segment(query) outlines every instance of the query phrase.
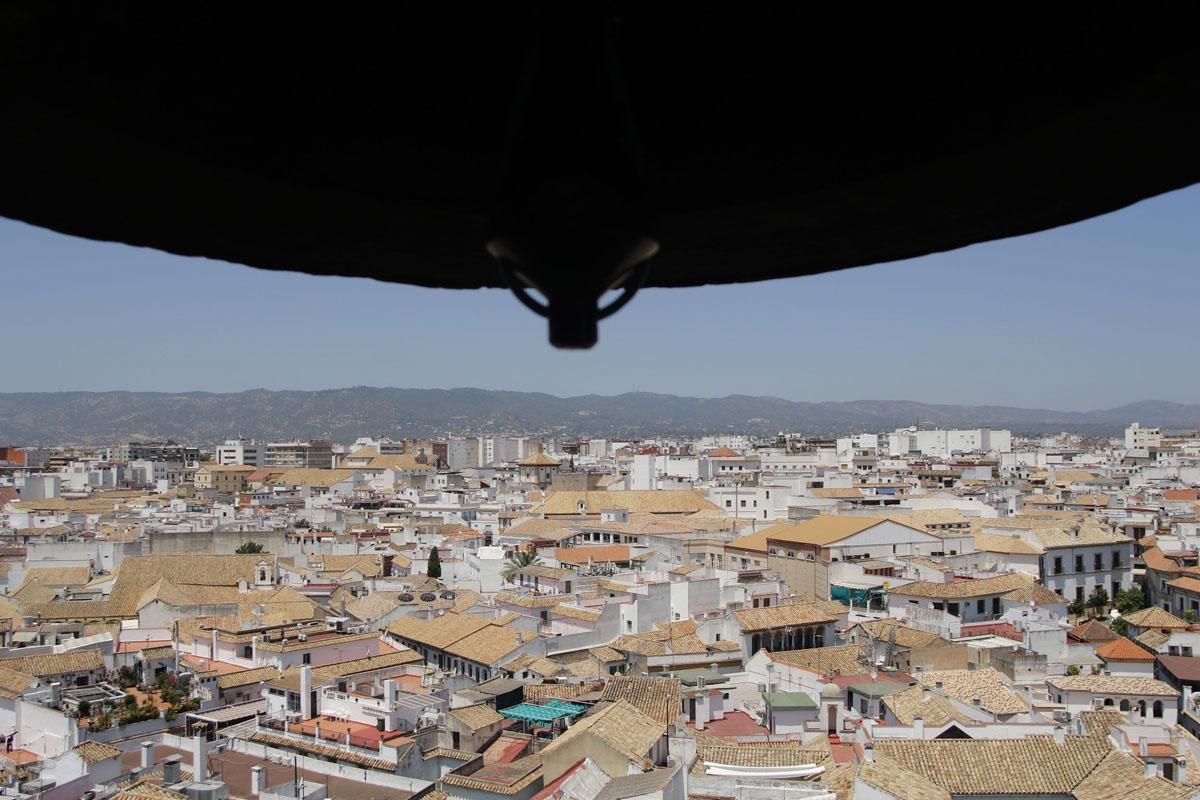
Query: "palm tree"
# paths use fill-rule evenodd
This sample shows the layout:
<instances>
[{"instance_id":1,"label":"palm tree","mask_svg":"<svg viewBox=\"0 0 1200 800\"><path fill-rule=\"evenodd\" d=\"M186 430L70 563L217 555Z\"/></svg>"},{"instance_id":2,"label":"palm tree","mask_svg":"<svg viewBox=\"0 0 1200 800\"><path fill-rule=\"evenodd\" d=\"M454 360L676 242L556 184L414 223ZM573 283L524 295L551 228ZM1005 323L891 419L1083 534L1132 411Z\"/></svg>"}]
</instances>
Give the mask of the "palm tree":
<instances>
[{"instance_id":1,"label":"palm tree","mask_svg":"<svg viewBox=\"0 0 1200 800\"><path fill-rule=\"evenodd\" d=\"M540 565L540 558L536 553L525 550L520 550L508 558L501 573L502 580L510 584L522 570L527 567Z\"/></svg>"}]
</instances>

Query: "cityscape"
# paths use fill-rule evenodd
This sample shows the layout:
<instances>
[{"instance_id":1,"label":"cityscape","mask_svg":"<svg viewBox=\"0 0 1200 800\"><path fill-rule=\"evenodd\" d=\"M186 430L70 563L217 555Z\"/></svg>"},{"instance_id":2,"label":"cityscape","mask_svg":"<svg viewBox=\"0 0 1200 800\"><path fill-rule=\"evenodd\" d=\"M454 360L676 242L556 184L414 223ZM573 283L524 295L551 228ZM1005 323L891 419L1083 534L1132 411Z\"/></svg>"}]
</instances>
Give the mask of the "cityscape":
<instances>
[{"instance_id":1,"label":"cityscape","mask_svg":"<svg viewBox=\"0 0 1200 800\"><path fill-rule=\"evenodd\" d=\"M1012 8L955 26L943 9L628 3L346 4L313 12L261 3L57 3L11 0L0 7L0 155L0 800L1200 800L1200 373L1194 367L1200 254L1200 5Z\"/></svg>"},{"instance_id":2,"label":"cityscape","mask_svg":"<svg viewBox=\"0 0 1200 800\"><path fill-rule=\"evenodd\" d=\"M104 444L0 447L0 726L5 797L421 798L478 800L783 797L798 800L846 798L1075 797L1192 798L1200 786L1200 494L1200 433L1131 422L1118 436L910 426L844 436L723 434L616 438L506 434L324 439L119 440Z\"/></svg>"}]
</instances>

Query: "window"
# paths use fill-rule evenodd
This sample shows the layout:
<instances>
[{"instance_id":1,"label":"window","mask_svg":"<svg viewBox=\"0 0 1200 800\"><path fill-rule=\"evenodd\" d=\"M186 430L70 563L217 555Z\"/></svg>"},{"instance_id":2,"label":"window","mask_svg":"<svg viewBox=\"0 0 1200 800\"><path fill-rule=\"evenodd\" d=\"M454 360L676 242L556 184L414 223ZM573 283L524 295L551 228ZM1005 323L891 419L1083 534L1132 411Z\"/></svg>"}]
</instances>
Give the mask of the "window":
<instances>
[{"instance_id":1,"label":"window","mask_svg":"<svg viewBox=\"0 0 1200 800\"><path fill-rule=\"evenodd\" d=\"M978 599L977 602L977 613L982 614L986 613L986 603L984 599Z\"/></svg>"},{"instance_id":2,"label":"window","mask_svg":"<svg viewBox=\"0 0 1200 800\"><path fill-rule=\"evenodd\" d=\"M242 657L247 659L252 658L252 645L244 645L243 650Z\"/></svg>"},{"instance_id":3,"label":"window","mask_svg":"<svg viewBox=\"0 0 1200 800\"><path fill-rule=\"evenodd\" d=\"M306 665L311 664L311 653L304 653L302 656L302 664Z\"/></svg>"},{"instance_id":4,"label":"window","mask_svg":"<svg viewBox=\"0 0 1200 800\"><path fill-rule=\"evenodd\" d=\"M1094 569L1098 571L1103 570L1103 559L1101 553L1094 553Z\"/></svg>"},{"instance_id":5,"label":"window","mask_svg":"<svg viewBox=\"0 0 1200 800\"><path fill-rule=\"evenodd\" d=\"M1082 555L1075 555L1075 572L1080 573L1084 572L1084 561Z\"/></svg>"},{"instance_id":6,"label":"window","mask_svg":"<svg viewBox=\"0 0 1200 800\"><path fill-rule=\"evenodd\" d=\"M1117 569L1121 568L1121 551L1115 549L1112 553L1112 568Z\"/></svg>"},{"instance_id":7,"label":"window","mask_svg":"<svg viewBox=\"0 0 1200 800\"><path fill-rule=\"evenodd\" d=\"M1163 718L1163 703L1160 699L1153 702L1153 718Z\"/></svg>"},{"instance_id":8,"label":"window","mask_svg":"<svg viewBox=\"0 0 1200 800\"><path fill-rule=\"evenodd\" d=\"M731 508L732 506L732 500L726 499L725 502L725 507L727 508Z\"/></svg>"},{"instance_id":9,"label":"window","mask_svg":"<svg viewBox=\"0 0 1200 800\"><path fill-rule=\"evenodd\" d=\"M1063 571L1063 566L1062 557L1054 557L1054 574L1061 574Z\"/></svg>"},{"instance_id":10,"label":"window","mask_svg":"<svg viewBox=\"0 0 1200 800\"><path fill-rule=\"evenodd\" d=\"M739 503L740 503L740 507L745 508L747 504L747 500L740 500Z\"/></svg>"}]
</instances>

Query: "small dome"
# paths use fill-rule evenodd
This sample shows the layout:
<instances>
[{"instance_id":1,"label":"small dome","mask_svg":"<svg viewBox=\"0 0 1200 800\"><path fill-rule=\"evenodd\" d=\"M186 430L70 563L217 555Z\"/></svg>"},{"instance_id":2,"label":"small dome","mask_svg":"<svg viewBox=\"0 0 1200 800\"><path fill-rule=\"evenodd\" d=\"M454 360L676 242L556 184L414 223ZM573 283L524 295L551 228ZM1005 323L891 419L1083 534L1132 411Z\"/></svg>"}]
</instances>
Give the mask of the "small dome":
<instances>
[{"instance_id":1,"label":"small dome","mask_svg":"<svg viewBox=\"0 0 1200 800\"><path fill-rule=\"evenodd\" d=\"M828 683L821 689L821 697L834 699L842 697L842 691L836 684Z\"/></svg>"}]
</instances>

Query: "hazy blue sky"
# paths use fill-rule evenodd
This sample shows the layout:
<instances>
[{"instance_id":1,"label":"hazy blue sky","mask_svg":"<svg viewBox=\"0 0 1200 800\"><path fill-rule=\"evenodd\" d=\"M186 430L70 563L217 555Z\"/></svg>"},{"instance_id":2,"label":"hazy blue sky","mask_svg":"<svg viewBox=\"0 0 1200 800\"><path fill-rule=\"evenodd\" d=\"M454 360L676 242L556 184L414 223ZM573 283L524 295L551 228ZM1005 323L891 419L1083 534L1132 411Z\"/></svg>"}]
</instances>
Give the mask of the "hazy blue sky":
<instances>
[{"instance_id":1,"label":"hazy blue sky","mask_svg":"<svg viewBox=\"0 0 1200 800\"><path fill-rule=\"evenodd\" d=\"M1148 398L1200 402L1200 371L1195 366L1200 288L1200 187L1192 187L1077 225L902 262L811 277L723 287L646 291L600 327L601 343L590 352L557 352L547 345L545 325L502 290L450 291L264 271L67 237L0 218L0 260L5 332L0 391L94 389L231 391L257 387L310 389L361 385L420 387L470 386L543 391L559 395L640 390L696 395L767 394L798 400L898 399L1087 410Z\"/></svg>"}]
</instances>

